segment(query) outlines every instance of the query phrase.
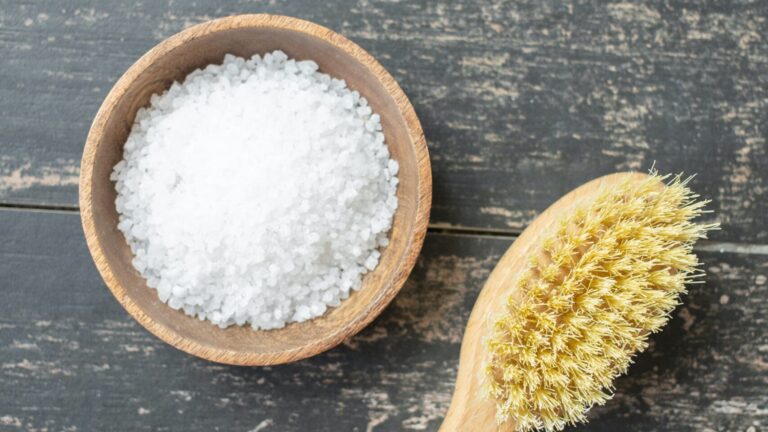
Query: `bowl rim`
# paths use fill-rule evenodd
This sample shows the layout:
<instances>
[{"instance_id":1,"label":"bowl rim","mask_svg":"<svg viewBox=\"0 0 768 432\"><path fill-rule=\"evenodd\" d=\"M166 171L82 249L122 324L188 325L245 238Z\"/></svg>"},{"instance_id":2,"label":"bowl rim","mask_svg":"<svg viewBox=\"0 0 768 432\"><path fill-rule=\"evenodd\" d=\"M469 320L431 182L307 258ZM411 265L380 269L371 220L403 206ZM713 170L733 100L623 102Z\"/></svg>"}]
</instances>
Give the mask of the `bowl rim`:
<instances>
[{"instance_id":1,"label":"bowl rim","mask_svg":"<svg viewBox=\"0 0 768 432\"><path fill-rule=\"evenodd\" d=\"M129 67L114 85L102 103L92 123L85 143L81 164L79 183L79 203L81 219L87 245L96 266L104 281L116 299L130 315L152 334L181 351L214 362L236 365L274 365L300 360L328 350L338 345L346 338L357 333L377 317L401 289L412 270L421 250L427 229L432 199L432 181L431 166L425 137L420 122L410 101L395 80L375 58L362 48L345 37L323 26L304 20L287 16L267 14L246 14L218 18L189 27L167 38L152 48ZM178 334L175 330L152 319L130 297L112 270L99 242L92 209L92 185L95 156L101 141L103 130L118 103L142 72L156 60L183 44L213 33L236 29L260 27L274 28L299 32L325 41L344 51L365 67L379 82L393 99L404 121L416 157L417 173L417 204L411 232L406 234L407 240L405 251L393 269L391 281L367 306L332 332L305 345L289 349L260 353L227 350L199 343Z\"/></svg>"}]
</instances>

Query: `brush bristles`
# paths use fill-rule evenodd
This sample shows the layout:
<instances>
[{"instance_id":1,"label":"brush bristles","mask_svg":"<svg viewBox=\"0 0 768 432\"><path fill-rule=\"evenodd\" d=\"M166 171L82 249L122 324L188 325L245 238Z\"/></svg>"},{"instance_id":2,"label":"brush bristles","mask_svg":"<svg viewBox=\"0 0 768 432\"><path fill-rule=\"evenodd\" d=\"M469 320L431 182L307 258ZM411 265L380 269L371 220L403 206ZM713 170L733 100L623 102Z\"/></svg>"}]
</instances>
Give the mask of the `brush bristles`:
<instances>
[{"instance_id":1,"label":"brush bristles","mask_svg":"<svg viewBox=\"0 0 768 432\"><path fill-rule=\"evenodd\" d=\"M557 432L567 425L586 421L585 412L593 405L602 404L611 397L613 379L626 371L633 355L647 348L648 334L657 331L664 325L688 283L698 275L698 260L692 252L693 243L717 226L693 223L706 204L686 186L688 180L658 176L655 172L646 180L625 184L600 196L590 208L577 211L563 220L558 231L543 243L541 253L531 258L527 271L516 281L523 298L509 296L506 314L497 319L488 342L490 356L485 372L488 390L497 403L497 419L499 423L513 419L519 432L540 429Z\"/></svg>"}]
</instances>

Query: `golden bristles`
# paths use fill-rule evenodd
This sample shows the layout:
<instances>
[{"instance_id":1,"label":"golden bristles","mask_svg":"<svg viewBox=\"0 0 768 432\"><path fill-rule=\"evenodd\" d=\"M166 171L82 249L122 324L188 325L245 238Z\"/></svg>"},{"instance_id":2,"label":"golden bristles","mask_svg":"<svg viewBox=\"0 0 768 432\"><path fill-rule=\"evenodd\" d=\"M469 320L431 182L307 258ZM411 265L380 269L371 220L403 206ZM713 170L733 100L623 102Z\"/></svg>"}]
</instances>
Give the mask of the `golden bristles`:
<instances>
[{"instance_id":1,"label":"golden bristles","mask_svg":"<svg viewBox=\"0 0 768 432\"><path fill-rule=\"evenodd\" d=\"M516 283L523 297L508 297L506 314L496 319L488 344L490 355L485 370L487 388L497 405L497 422L513 420L518 431L542 430L557 431L568 425L586 421L585 413L593 405L602 404L611 397L613 379L626 371L633 355L647 348L648 334L660 330L677 304L686 284L701 275L696 257L692 252L693 243L718 225L693 223L708 202L703 201L686 186L689 179L652 174L642 182L627 182L617 189L602 193L590 208L578 210L564 219L557 232L543 242L539 256L533 256L527 270Z\"/></svg>"}]
</instances>

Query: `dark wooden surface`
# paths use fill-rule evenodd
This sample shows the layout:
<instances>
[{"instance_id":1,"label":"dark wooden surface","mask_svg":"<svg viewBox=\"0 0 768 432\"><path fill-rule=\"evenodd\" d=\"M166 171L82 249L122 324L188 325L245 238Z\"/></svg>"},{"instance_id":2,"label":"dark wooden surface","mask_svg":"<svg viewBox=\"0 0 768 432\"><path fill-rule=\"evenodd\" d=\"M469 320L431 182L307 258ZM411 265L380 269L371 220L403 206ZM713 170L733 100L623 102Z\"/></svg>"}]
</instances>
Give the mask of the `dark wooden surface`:
<instances>
[{"instance_id":1,"label":"dark wooden surface","mask_svg":"<svg viewBox=\"0 0 768 432\"><path fill-rule=\"evenodd\" d=\"M436 430L446 410L456 372L460 339L474 299L498 257L530 219L561 194L584 181L612 171L656 166L665 171L699 172L693 187L709 199L724 228L698 247L708 276L703 284L693 286L670 323L618 384L615 399L590 412L591 423L576 430L687 431L768 431L768 206L764 197L768 184L768 1L651 1L633 2L512 0L408 1L199 1L0 0L0 430L367 431ZM415 272L397 299L373 325L335 350L299 363L273 368L226 367L192 358L161 343L132 321L104 287L85 248L76 208L78 164L88 127L103 97L122 72L153 44L187 26L221 15L270 11L308 19L335 29L369 50L398 79L418 111L428 139L434 170L435 198L431 232Z\"/></svg>"},{"instance_id":2,"label":"dark wooden surface","mask_svg":"<svg viewBox=\"0 0 768 432\"><path fill-rule=\"evenodd\" d=\"M431 149L435 184L434 224L519 232L529 219L573 186L615 170L646 170L655 162L661 170L701 173L698 189L713 201L725 229L714 236L724 241L768 242L768 199L768 161L765 138L768 127L768 1L649 1L635 4L598 1L527 0L399 1L181 1L161 0L142 2L112 0L34 1L0 0L0 144L0 202L76 207L78 165L85 136L99 104L119 75L138 57L162 39L194 23L227 14L251 12L283 13L319 22L353 39L377 57L402 85L420 116Z\"/></svg>"},{"instance_id":3,"label":"dark wooden surface","mask_svg":"<svg viewBox=\"0 0 768 432\"><path fill-rule=\"evenodd\" d=\"M228 367L196 359L165 345L134 322L111 297L90 262L76 213L0 211L0 229L6 239L0 246L0 274L4 274L0 319L0 428L17 425L22 429L76 430L307 431L435 430L439 425L451 395L463 327L480 288L502 252L511 244L512 238L431 233L415 272L397 299L373 325L330 352L305 361L273 368ZM638 357L628 376L618 379L616 399L591 413L592 422L581 430L609 431L622 430L745 430L768 416L768 336L764 333L768 311L768 259L765 255L701 252L708 274L705 284L694 285L666 329L654 337L650 350Z\"/></svg>"}]
</instances>

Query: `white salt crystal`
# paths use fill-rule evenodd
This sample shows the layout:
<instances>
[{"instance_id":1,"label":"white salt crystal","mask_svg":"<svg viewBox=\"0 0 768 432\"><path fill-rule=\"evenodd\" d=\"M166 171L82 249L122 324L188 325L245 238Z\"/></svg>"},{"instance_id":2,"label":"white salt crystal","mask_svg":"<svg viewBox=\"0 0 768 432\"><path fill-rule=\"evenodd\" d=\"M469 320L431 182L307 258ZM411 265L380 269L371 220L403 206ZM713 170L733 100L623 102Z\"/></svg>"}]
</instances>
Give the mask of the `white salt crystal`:
<instances>
[{"instance_id":1,"label":"white salt crystal","mask_svg":"<svg viewBox=\"0 0 768 432\"><path fill-rule=\"evenodd\" d=\"M245 59L227 54L223 63L192 72L183 83L174 83L166 93L151 96L149 108L140 109L124 149L124 159L116 164L110 177L116 184L119 225L135 256L133 264L167 305L223 327L248 323L255 328L270 329L322 315L362 286L362 276L379 265L379 248L388 245L388 234L397 205L397 162L390 159L379 118L360 94L347 88L345 82L318 72L318 65L311 60L295 61L278 51Z\"/></svg>"}]
</instances>

